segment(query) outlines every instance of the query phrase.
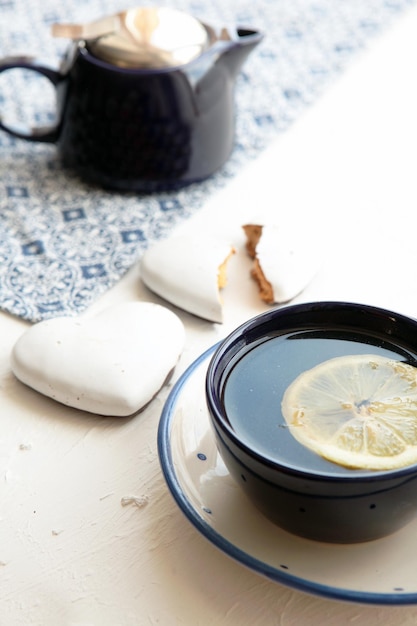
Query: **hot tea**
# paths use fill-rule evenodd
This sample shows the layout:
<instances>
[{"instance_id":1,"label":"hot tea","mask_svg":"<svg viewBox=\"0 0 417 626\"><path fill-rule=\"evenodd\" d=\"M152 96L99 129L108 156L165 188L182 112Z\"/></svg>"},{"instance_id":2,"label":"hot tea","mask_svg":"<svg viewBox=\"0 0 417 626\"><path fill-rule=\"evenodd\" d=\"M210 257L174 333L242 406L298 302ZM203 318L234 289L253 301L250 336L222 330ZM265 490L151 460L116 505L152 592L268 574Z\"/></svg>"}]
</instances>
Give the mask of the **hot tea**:
<instances>
[{"instance_id":1,"label":"hot tea","mask_svg":"<svg viewBox=\"0 0 417 626\"><path fill-rule=\"evenodd\" d=\"M346 331L304 330L265 338L261 341L250 345L247 349L231 367L223 391L223 402L229 422L238 435L254 449L264 456L301 470L343 474L353 470L328 461L299 443L291 433L281 410L281 403L285 391L300 374L330 359L351 355L374 355L417 366L417 355L386 340L368 335Z\"/></svg>"}]
</instances>

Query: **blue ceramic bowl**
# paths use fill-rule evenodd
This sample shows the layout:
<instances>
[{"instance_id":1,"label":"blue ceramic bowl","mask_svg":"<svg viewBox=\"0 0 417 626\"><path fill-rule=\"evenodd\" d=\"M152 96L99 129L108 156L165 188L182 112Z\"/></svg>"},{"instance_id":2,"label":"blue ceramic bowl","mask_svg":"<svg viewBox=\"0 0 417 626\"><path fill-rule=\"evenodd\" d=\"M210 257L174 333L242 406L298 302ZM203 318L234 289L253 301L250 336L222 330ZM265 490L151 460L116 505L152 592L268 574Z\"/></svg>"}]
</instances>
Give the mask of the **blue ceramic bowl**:
<instances>
[{"instance_id":1,"label":"blue ceramic bowl","mask_svg":"<svg viewBox=\"0 0 417 626\"><path fill-rule=\"evenodd\" d=\"M298 443L292 436L281 413L281 401L284 390L299 373L327 359L348 354L382 354L417 366L417 321L387 310L358 304L335 302L320 302L290 306L269 311L246 322L229 335L218 347L209 365L206 380L206 395L210 417L219 451L231 474L257 508L280 527L298 535L326 542L349 543L373 540L394 533L414 518L417 508L417 465L386 471L349 469L327 461Z\"/></svg>"}]
</instances>

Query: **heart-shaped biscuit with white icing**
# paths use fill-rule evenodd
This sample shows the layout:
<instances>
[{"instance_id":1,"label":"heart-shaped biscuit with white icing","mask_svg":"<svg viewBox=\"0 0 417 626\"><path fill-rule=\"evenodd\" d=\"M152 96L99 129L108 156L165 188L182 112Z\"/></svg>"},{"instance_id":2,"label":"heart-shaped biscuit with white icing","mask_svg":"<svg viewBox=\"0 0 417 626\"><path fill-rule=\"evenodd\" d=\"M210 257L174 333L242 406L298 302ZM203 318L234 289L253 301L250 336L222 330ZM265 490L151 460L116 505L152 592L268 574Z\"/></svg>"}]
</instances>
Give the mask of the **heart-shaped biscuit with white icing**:
<instances>
[{"instance_id":1,"label":"heart-shaped biscuit with white icing","mask_svg":"<svg viewBox=\"0 0 417 626\"><path fill-rule=\"evenodd\" d=\"M220 291L226 284L226 266L229 259L235 252L234 248L227 242L209 236L177 235L158 242L146 251L141 261L141 276L143 281L149 289L166 300L187 311L202 318L215 322L223 322L223 308Z\"/></svg>"},{"instance_id":2,"label":"heart-shaped biscuit with white icing","mask_svg":"<svg viewBox=\"0 0 417 626\"><path fill-rule=\"evenodd\" d=\"M112 306L92 317L74 318L62 317L40 322L29 328L15 343L11 356L11 368L16 377L37 391L63 404L96 414L116 416L129 416L147 405L161 388L176 365L184 345L185 332L182 322L174 313L159 305L146 302L131 302Z\"/></svg>"},{"instance_id":3,"label":"heart-shaped biscuit with white icing","mask_svg":"<svg viewBox=\"0 0 417 626\"><path fill-rule=\"evenodd\" d=\"M273 224L247 224L242 226L247 238L246 247L250 257L254 259L254 265L251 273L258 285L260 296L264 302L270 304L287 302L291 300L303 291L317 273L322 261L321 246L306 229L287 228Z\"/></svg>"}]
</instances>

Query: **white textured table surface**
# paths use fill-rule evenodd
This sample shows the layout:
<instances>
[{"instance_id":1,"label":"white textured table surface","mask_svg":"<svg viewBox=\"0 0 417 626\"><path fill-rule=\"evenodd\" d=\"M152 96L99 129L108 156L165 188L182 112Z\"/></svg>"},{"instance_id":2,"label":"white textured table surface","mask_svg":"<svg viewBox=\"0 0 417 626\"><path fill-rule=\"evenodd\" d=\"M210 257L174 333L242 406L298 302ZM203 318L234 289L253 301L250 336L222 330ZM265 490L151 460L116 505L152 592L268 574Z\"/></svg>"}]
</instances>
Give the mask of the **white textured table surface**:
<instances>
[{"instance_id":1,"label":"white textured table surface","mask_svg":"<svg viewBox=\"0 0 417 626\"><path fill-rule=\"evenodd\" d=\"M161 475L156 446L158 419L168 391L166 387L144 412L132 419L104 419L83 414L48 401L15 381L9 369L11 346L28 325L3 313L0 318L0 626L31 624L46 626L97 626L241 624L272 625L415 625L417 608L359 606L309 596L264 579L231 560L199 535L176 507ZM413 9L356 61L340 81L256 162L209 202L183 229L221 229L239 244L240 224L258 214L308 227L325 252L325 262L319 274L297 301L332 299L349 300L385 306L410 315L417 316L417 249L415 244L417 112L417 10ZM263 310L248 274L249 262L242 256L230 262L229 285L224 293L225 323L220 327L177 311L187 327L187 343L175 377L199 354L243 320ZM158 301L141 283L137 266L88 311L88 316L112 302L137 299ZM147 506L121 506L123 496L146 496Z\"/></svg>"}]
</instances>

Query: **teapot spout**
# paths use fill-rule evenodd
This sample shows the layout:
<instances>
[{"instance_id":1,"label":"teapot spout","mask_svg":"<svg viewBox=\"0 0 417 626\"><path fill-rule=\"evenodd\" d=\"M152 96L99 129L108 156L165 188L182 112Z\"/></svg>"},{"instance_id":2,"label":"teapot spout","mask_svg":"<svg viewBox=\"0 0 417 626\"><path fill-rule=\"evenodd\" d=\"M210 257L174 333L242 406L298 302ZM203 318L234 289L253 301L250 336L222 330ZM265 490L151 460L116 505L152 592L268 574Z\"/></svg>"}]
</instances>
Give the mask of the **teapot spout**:
<instances>
[{"instance_id":1,"label":"teapot spout","mask_svg":"<svg viewBox=\"0 0 417 626\"><path fill-rule=\"evenodd\" d=\"M262 40L264 36L262 32L252 29L238 27L232 30L225 28L222 29L220 34L216 37L218 44L223 44L222 51L219 57L218 63L223 64L227 67L231 75L235 77L238 73L251 52ZM216 49L216 44L213 49Z\"/></svg>"}]
</instances>

